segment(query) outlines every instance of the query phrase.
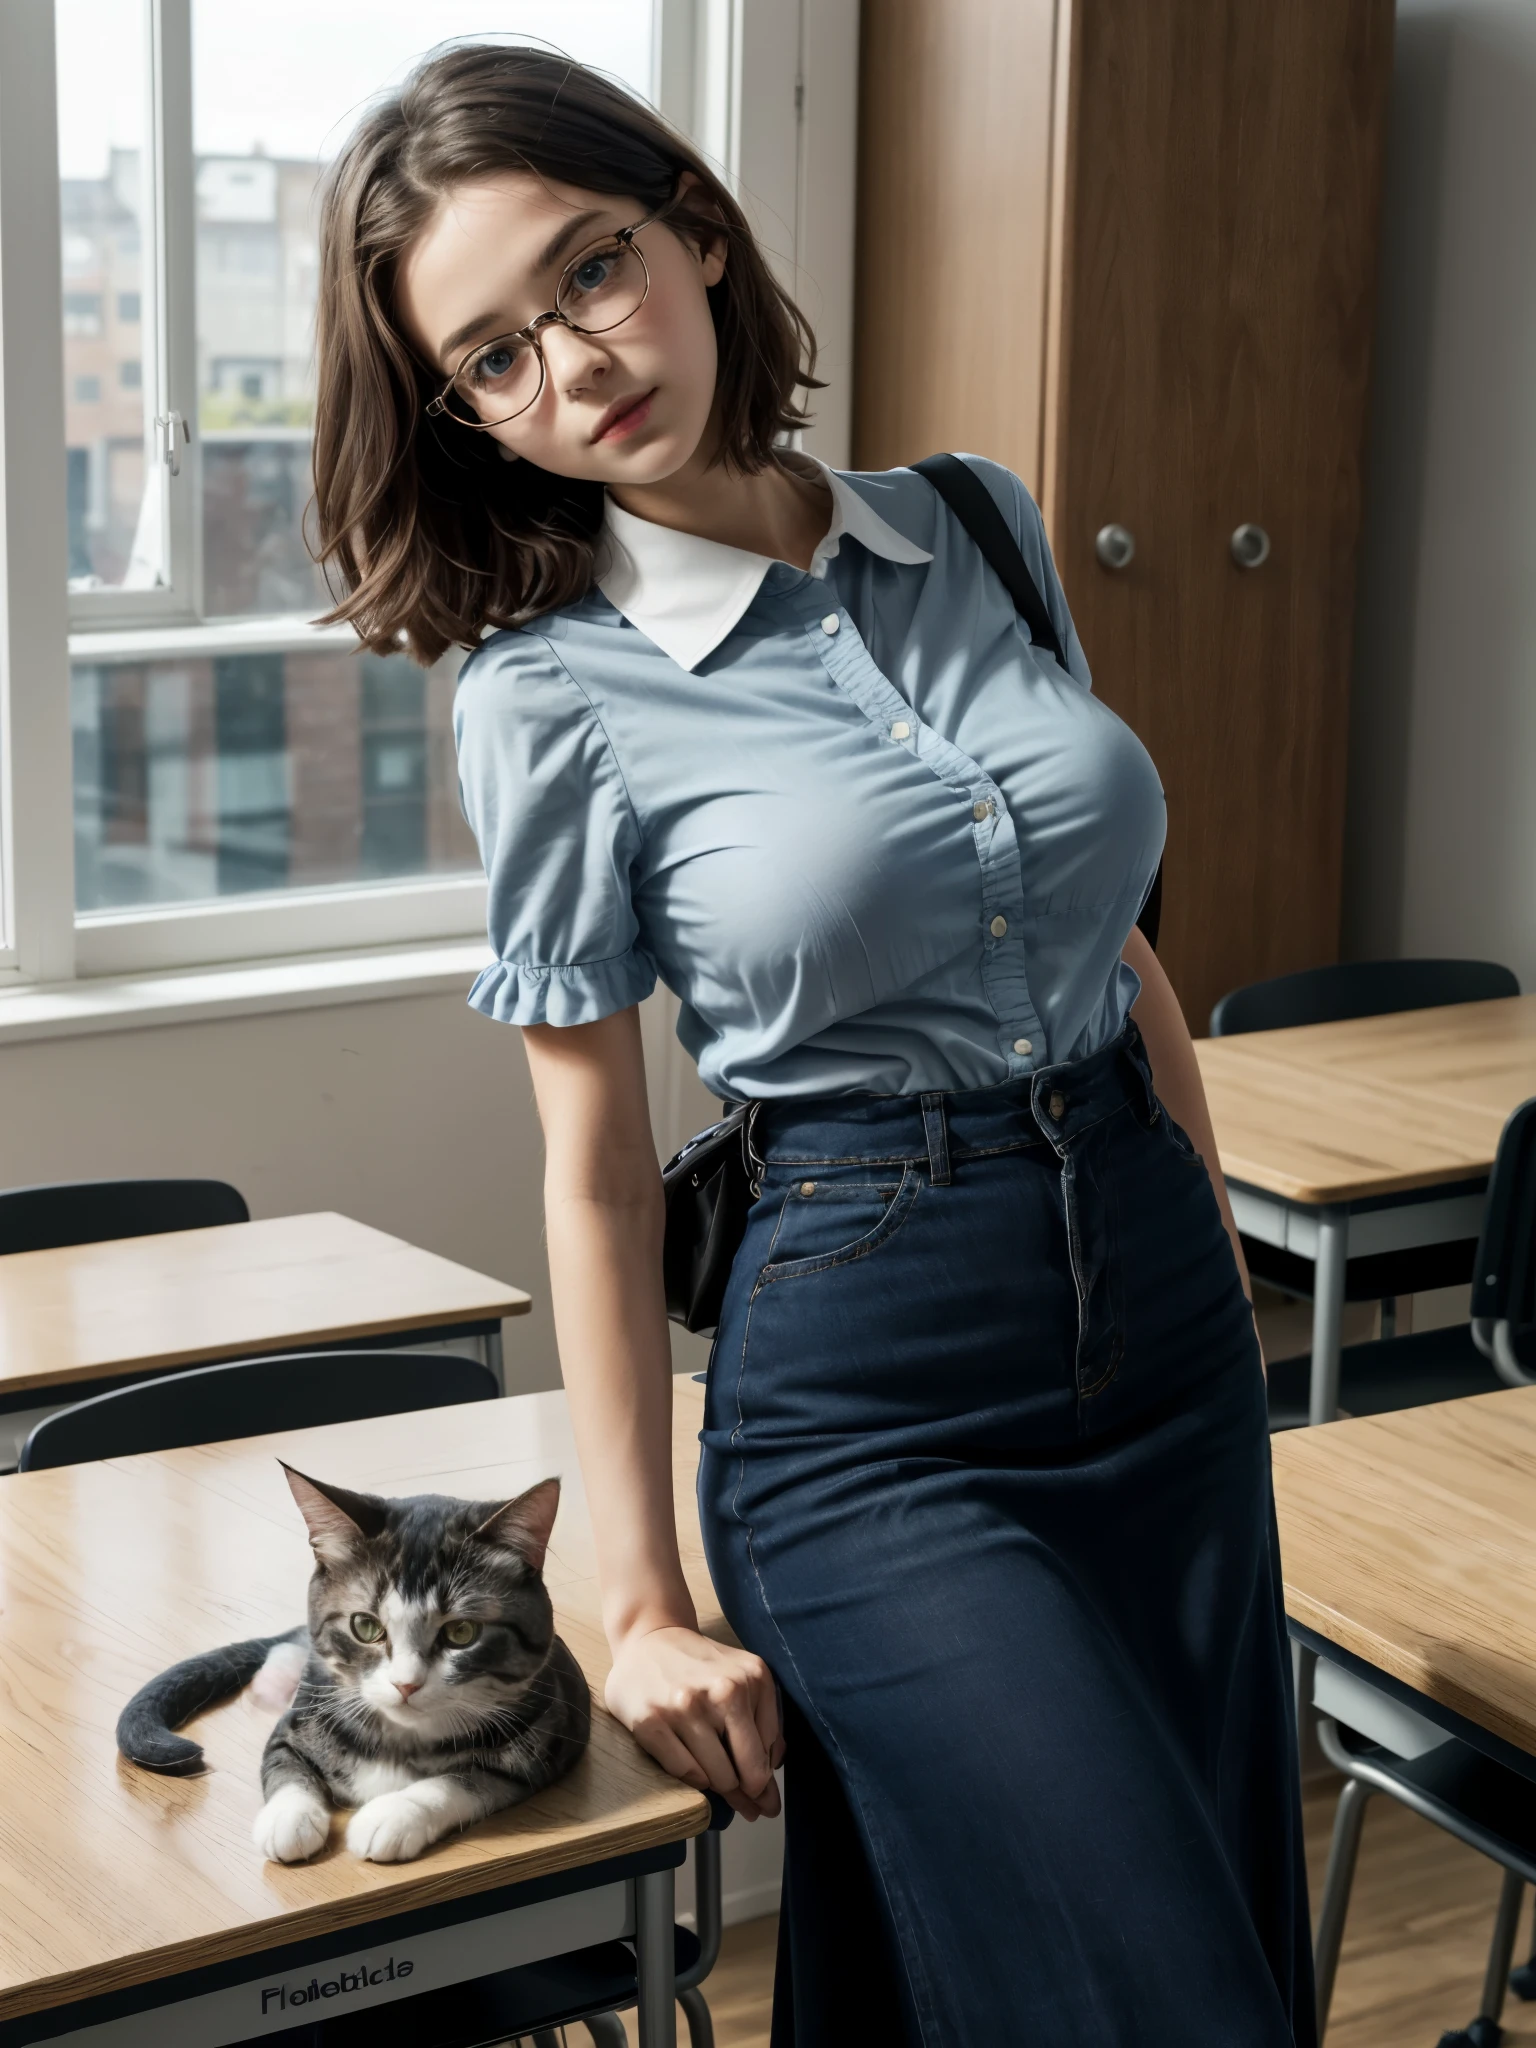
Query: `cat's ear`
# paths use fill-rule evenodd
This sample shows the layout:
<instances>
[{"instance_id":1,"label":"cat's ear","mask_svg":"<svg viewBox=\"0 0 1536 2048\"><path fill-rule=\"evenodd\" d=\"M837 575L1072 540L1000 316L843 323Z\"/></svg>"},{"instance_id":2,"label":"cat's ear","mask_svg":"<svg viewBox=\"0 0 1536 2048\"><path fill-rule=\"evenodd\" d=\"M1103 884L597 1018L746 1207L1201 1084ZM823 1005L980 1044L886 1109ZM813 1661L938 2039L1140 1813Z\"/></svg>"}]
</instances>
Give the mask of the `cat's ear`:
<instances>
[{"instance_id":1,"label":"cat's ear","mask_svg":"<svg viewBox=\"0 0 1536 2048\"><path fill-rule=\"evenodd\" d=\"M281 1461L290 1489L307 1525L311 1545L322 1564L340 1565L354 1556L365 1539L379 1534L387 1519L387 1505L379 1499L315 1481Z\"/></svg>"},{"instance_id":2,"label":"cat's ear","mask_svg":"<svg viewBox=\"0 0 1536 2048\"><path fill-rule=\"evenodd\" d=\"M519 1496L499 1506L473 1533L477 1538L513 1549L526 1560L535 1571L541 1571L559 1502L561 1481L557 1478L551 1478L537 1484Z\"/></svg>"}]
</instances>

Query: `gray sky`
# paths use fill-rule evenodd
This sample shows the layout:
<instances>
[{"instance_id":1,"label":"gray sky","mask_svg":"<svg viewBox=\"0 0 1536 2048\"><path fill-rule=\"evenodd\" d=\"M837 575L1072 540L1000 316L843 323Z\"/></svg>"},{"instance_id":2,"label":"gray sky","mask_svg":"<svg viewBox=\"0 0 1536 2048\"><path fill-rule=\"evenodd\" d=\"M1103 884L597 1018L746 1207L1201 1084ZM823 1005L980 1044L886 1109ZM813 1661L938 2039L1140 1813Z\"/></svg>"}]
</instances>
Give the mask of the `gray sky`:
<instances>
[{"instance_id":1,"label":"gray sky","mask_svg":"<svg viewBox=\"0 0 1536 2048\"><path fill-rule=\"evenodd\" d=\"M480 34L521 35L549 42L581 60L597 64L642 91L649 91L652 0L432 0L193 0L195 147L199 152L241 154L259 145L272 156L333 156L361 107L374 92L398 81L416 57L442 39ZM142 9L131 0L57 0L61 168L65 176L99 176L105 171L109 146L139 147L143 131Z\"/></svg>"}]
</instances>

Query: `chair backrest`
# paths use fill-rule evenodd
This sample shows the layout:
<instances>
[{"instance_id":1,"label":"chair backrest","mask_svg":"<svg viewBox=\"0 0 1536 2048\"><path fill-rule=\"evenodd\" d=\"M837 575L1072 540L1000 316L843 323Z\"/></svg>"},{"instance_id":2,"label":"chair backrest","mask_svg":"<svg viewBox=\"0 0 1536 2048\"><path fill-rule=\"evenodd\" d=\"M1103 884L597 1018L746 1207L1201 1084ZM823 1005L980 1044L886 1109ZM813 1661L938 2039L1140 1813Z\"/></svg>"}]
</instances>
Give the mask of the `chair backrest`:
<instances>
[{"instance_id":1,"label":"chair backrest","mask_svg":"<svg viewBox=\"0 0 1536 2048\"><path fill-rule=\"evenodd\" d=\"M1515 1110L1504 1125L1490 1181L1471 1294L1471 1315L1475 1322L1508 1323L1515 1332L1536 1325L1536 1101L1534 1097Z\"/></svg>"},{"instance_id":2,"label":"chair backrest","mask_svg":"<svg viewBox=\"0 0 1536 2048\"><path fill-rule=\"evenodd\" d=\"M1515 973L1500 964L1474 960L1409 959L1337 964L1278 977L1232 990L1218 1001L1210 1016L1210 1034L1214 1037L1517 996L1521 990Z\"/></svg>"},{"instance_id":3,"label":"chair backrest","mask_svg":"<svg viewBox=\"0 0 1536 2048\"><path fill-rule=\"evenodd\" d=\"M249 1207L234 1186L215 1180L152 1179L62 1183L0 1190L0 1255L237 1223L249 1222Z\"/></svg>"},{"instance_id":4,"label":"chair backrest","mask_svg":"<svg viewBox=\"0 0 1536 2048\"><path fill-rule=\"evenodd\" d=\"M500 1391L490 1368L464 1356L376 1350L314 1353L261 1358L167 1374L83 1401L49 1416L34 1427L21 1450L18 1470L27 1471L494 1398Z\"/></svg>"}]
</instances>

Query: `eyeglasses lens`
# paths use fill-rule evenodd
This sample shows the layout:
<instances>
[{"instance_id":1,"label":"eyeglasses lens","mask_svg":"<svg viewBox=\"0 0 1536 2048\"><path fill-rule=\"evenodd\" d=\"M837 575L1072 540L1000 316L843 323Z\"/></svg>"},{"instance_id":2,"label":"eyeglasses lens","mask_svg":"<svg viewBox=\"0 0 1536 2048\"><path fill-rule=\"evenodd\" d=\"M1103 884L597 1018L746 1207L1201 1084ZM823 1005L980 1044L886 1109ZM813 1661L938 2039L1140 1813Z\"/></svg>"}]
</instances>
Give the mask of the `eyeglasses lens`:
<instances>
[{"instance_id":1,"label":"eyeglasses lens","mask_svg":"<svg viewBox=\"0 0 1536 2048\"><path fill-rule=\"evenodd\" d=\"M628 319L646 298L649 277L638 251L627 241L610 239L581 253L562 274L555 308L566 323L587 333L603 333ZM518 415L536 401L542 385L543 369L539 351L528 339L516 335L497 338L472 354L456 374L449 406L467 423L493 426Z\"/></svg>"}]
</instances>

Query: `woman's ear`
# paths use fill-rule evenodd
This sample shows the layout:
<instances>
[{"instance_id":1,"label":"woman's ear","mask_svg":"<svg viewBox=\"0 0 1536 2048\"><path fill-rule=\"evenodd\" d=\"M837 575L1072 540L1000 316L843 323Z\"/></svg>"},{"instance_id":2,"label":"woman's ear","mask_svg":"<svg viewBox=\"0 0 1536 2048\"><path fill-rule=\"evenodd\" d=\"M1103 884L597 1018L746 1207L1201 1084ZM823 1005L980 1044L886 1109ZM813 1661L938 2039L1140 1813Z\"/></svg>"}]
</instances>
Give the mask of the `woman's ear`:
<instances>
[{"instance_id":1,"label":"woman's ear","mask_svg":"<svg viewBox=\"0 0 1536 2048\"><path fill-rule=\"evenodd\" d=\"M723 276L726 265L728 237L715 205L704 191L696 173L684 171L680 178L673 205L681 203L682 218L676 223L676 231L700 262L703 282L707 289L718 283Z\"/></svg>"}]
</instances>

